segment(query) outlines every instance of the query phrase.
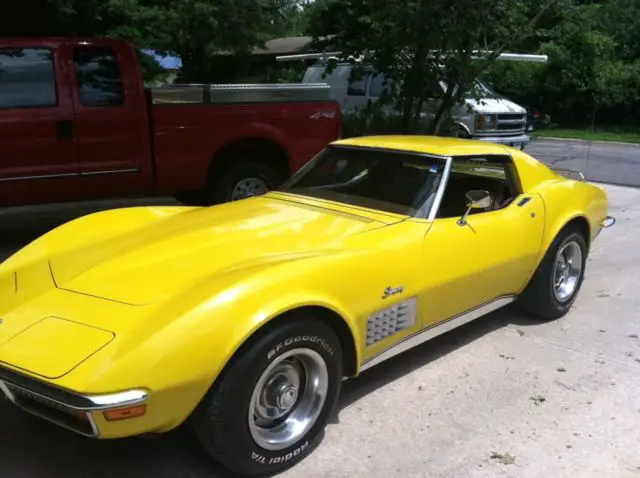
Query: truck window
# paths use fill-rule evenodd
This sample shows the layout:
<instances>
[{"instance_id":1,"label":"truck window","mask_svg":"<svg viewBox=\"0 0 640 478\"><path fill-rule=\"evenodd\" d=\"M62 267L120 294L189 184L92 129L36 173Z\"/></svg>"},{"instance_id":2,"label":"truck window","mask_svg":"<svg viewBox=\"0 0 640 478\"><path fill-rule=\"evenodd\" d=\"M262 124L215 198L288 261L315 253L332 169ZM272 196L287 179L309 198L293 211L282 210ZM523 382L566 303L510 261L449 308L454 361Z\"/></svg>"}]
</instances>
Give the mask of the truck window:
<instances>
[{"instance_id":1,"label":"truck window","mask_svg":"<svg viewBox=\"0 0 640 478\"><path fill-rule=\"evenodd\" d=\"M50 49L40 48L17 48L0 50L0 109L30 108L41 107L55 107L58 103L53 57L53 53Z\"/></svg>"},{"instance_id":2,"label":"truck window","mask_svg":"<svg viewBox=\"0 0 640 478\"><path fill-rule=\"evenodd\" d=\"M92 47L90 48L78 48L74 50L74 64L79 91L80 102L85 106L117 106L124 103L125 95L117 58L113 49L104 47Z\"/></svg>"},{"instance_id":3,"label":"truck window","mask_svg":"<svg viewBox=\"0 0 640 478\"><path fill-rule=\"evenodd\" d=\"M392 80L388 79L382 74L375 74L371 81L370 88L370 92L369 96L374 97L378 97L382 96L383 92L386 91L388 95L391 90L392 84Z\"/></svg>"},{"instance_id":4,"label":"truck window","mask_svg":"<svg viewBox=\"0 0 640 478\"><path fill-rule=\"evenodd\" d=\"M371 71L363 71L358 68L352 68L349 80L347 95L352 96L364 96L366 92L367 83L369 78L371 75Z\"/></svg>"},{"instance_id":5,"label":"truck window","mask_svg":"<svg viewBox=\"0 0 640 478\"><path fill-rule=\"evenodd\" d=\"M323 66L310 66L305 72L302 82L305 83L324 83L322 76L326 68Z\"/></svg>"}]
</instances>

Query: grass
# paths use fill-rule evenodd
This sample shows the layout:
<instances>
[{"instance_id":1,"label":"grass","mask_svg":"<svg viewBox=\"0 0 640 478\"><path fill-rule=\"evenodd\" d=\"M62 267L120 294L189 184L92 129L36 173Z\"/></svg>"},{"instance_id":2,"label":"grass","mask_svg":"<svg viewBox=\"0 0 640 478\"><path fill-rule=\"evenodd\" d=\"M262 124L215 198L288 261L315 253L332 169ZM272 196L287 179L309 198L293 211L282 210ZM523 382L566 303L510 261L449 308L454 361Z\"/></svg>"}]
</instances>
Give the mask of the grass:
<instances>
[{"instance_id":1,"label":"grass","mask_svg":"<svg viewBox=\"0 0 640 478\"><path fill-rule=\"evenodd\" d=\"M589 141L602 141L636 143L640 144L640 132L626 131L617 131L577 129L570 129L554 128L541 130L534 132L533 136L538 138L551 137L574 139L579 139Z\"/></svg>"}]
</instances>

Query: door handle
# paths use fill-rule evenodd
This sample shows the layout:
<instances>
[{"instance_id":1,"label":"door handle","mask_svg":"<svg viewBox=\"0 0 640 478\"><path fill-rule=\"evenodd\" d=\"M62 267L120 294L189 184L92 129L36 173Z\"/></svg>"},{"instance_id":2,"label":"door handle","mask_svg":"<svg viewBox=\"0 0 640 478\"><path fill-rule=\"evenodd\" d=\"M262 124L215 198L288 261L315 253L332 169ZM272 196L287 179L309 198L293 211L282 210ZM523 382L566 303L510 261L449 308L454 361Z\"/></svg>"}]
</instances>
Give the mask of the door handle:
<instances>
[{"instance_id":1,"label":"door handle","mask_svg":"<svg viewBox=\"0 0 640 478\"><path fill-rule=\"evenodd\" d=\"M72 120L60 120L56 122L56 136L59 141L72 141L74 138L74 124Z\"/></svg>"},{"instance_id":2,"label":"door handle","mask_svg":"<svg viewBox=\"0 0 640 478\"><path fill-rule=\"evenodd\" d=\"M517 204L518 207L522 207L528 203L531 199L531 197L525 197L521 199Z\"/></svg>"}]
</instances>

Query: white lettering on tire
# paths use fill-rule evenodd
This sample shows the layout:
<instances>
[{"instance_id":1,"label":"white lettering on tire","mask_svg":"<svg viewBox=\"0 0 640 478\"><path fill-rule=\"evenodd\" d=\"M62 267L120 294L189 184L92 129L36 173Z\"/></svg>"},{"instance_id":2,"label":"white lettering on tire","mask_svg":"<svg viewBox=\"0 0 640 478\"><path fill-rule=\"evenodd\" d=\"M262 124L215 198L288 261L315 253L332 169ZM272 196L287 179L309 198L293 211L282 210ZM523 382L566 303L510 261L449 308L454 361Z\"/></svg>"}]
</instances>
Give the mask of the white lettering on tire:
<instances>
[{"instance_id":1,"label":"white lettering on tire","mask_svg":"<svg viewBox=\"0 0 640 478\"><path fill-rule=\"evenodd\" d=\"M309 446L309 442L307 440L305 443L284 455L268 458L253 451L252 451L251 455L251 459L256 462L262 464L278 464L285 463L296 457L306 450Z\"/></svg>"},{"instance_id":2,"label":"white lettering on tire","mask_svg":"<svg viewBox=\"0 0 640 478\"><path fill-rule=\"evenodd\" d=\"M277 345L268 351L267 355L267 359L269 360L283 349L293 344L301 342L309 342L319 344L329 355L333 356L334 352L331 346L323 339L321 337L304 335L305 336L298 336L286 339L277 344Z\"/></svg>"}]
</instances>

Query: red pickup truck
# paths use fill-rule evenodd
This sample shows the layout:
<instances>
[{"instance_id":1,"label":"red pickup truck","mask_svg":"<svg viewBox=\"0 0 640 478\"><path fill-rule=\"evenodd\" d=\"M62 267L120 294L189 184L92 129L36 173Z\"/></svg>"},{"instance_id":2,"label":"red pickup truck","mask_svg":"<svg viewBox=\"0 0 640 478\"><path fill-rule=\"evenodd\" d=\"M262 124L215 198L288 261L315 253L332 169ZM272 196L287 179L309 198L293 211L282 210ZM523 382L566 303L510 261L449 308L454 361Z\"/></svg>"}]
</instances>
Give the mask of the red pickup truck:
<instances>
[{"instance_id":1,"label":"red pickup truck","mask_svg":"<svg viewBox=\"0 0 640 478\"><path fill-rule=\"evenodd\" d=\"M340 137L340 106L330 99L327 85L285 84L253 85L175 85L145 89L136 52L127 42L121 40L48 38L44 39L0 39L0 206L7 206L132 196L171 195L188 204L214 204L262 193L284 181L331 141Z\"/></svg>"}]
</instances>

